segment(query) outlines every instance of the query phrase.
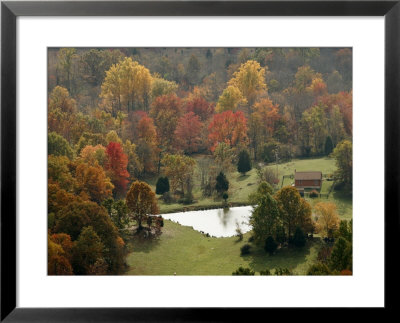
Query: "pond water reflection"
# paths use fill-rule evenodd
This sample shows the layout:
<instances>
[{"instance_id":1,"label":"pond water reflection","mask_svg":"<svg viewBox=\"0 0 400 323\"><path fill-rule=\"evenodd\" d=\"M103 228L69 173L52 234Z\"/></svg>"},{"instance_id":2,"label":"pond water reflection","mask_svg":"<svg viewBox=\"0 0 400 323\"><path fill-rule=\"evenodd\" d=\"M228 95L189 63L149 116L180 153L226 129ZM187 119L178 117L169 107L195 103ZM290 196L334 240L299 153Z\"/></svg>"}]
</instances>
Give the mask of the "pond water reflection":
<instances>
[{"instance_id":1,"label":"pond water reflection","mask_svg":"<svg viewBox=\"0 0 400 323\"><path fill-rule=\"evenodd\" d=\"M191 226L194 230L201 231L215 237L228 237L236 235L237 222L243 233L250 231L251 227L248 223L252 210L252 206L244 206L242 207L234 207L227 209L216 209L200 211L192 211L166 214L162 214L162 217L185 226Z\"/></svg>"}]
</instances>

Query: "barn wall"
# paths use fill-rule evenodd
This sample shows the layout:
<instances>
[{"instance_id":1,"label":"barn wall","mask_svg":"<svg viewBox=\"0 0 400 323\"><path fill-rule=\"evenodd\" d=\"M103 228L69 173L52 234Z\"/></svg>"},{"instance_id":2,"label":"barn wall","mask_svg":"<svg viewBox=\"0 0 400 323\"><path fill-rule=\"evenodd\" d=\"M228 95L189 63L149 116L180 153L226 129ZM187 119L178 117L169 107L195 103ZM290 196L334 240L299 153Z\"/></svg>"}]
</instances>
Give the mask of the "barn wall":
<instances>
[{"instance_id":1,"label":"barn wall","mask_svg":"<svg viewBox=\"0 0 400 323\"><path fill-rule=\"evenodd\" d=\"M301 184L300 185L300 180L296 180L295 182L295 186L298 187L321 187L321 180L316 180L317 182L317 184L315 184L315 180L301 180Z\"/></svg>"}]
</instances>

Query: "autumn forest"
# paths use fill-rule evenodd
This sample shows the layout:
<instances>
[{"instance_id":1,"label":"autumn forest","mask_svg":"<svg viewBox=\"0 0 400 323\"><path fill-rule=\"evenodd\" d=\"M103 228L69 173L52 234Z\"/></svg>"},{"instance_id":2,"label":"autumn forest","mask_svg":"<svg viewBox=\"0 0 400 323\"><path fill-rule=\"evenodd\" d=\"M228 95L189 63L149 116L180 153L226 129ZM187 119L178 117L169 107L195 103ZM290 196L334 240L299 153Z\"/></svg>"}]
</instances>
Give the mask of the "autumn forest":
<instances>
[{"instance_id":1,"label":"autumn forest","mask_svg":"<svg viewBox=\"0 0 400 323\"><path fill-rule=\"evenodd\" d=\"M352 275L352 48L48 48L48 275ZM221 226L220 230L209 231L203 222L208 222L208 226ZM210 224L212 215L220 222Z\"/></svg>"}]
</instances>

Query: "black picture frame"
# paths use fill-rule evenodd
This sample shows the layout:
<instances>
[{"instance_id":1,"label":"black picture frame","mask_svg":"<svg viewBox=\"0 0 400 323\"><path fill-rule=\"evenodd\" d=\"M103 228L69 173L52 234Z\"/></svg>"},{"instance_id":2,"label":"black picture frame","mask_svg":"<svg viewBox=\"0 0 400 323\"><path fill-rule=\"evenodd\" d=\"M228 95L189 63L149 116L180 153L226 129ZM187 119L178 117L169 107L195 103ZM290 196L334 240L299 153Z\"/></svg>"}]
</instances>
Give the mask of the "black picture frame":
<instances>
[{"instance_id":1,"label":"black picture frame","mask_svg":"<svg viewBox=\"0 0 400 323\"><path fill-rule=\"evenodd\" d=\"M107 322L150 321L154 322L179 321L235 321L243 317L257 317L266 309L231 309L225 308L209 309L165 308L124 308L60 308L56 309L42 308L17 308L16 273L16 161L16 39L17 35L16 20L18 16L385 16L385 22L385 310L396 309L396 297L393 292L399 281L391 257L397 258L398 253L399 209L400 148L399 143L400 93L400 0L395 1L121 1L43 2L5 1L1 3L1 287L1 321L10 322L84 322L88 321Z\"/></svg>"}]
</instances>

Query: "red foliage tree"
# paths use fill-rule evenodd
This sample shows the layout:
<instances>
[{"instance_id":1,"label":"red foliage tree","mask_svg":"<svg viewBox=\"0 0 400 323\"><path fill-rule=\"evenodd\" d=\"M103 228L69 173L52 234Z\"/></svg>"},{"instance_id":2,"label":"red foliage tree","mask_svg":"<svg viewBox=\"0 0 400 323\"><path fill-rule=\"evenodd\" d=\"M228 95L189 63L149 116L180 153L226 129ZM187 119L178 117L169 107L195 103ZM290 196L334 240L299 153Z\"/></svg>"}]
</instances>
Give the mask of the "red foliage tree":
<instances>
[{"instance_id":1,"label":"red foliage tree","mask_svg":"<svg viewBox=\"0 0 400 323\"><path fill-rule=\"evenodd\" d=\"M106 169L109 173L112 181L118 194L122 194L125 193L128 181L129 175L127 170L128 158L126 154L124 153L120 143L110 142L106 149L106 154L107 152L108 159L106 163Z\"/></svg>"},{"instance_id":2,"label":"red foliage tree","mask_svg":"<svg viewBox=\"0 0 400 323\"><path fill-rule=\"evenodd\" d=\"M175 131L175 144L177 149L180 149L187 153L197 152L199 148L201 141L200 135L202 127L202 124L200 120L200 117L193 112L188 112L179 119L177 127Z\"/></svg>"},{"instance_id":3,"label":"red foliage tree","mask_svg":"<svg viewBox=\"0 0 400 323\"><path fill-rule=\"evenodd\" d=\"M208 138L210 142L210 147L211 151L214 151L219 142L224 142L230 145L231 147L244 146L248 143L247 130L247 122L245 117L242 111L233 112L230 110L217 114L215 114L211 122L208 127L209 134Z\"/></svg>"},{"instance_id":4,"label":"red foliage tree","mask_svg":"<svg viewBox=\"0 0 400 323\"><path fill-rule=\"evenodd\" d=\"M201 121L205 121L209 119L212 115L214 112L215 108L213 104L208 102L202 97L197 96L190 99L185 103L185 110L188 114L188 112L192 112L198 116L200 117Z\"/></svg>"},{"instance_id":5,"label":"red foliage tree","mask_svg":"<svg viewBox=\"0 0 400 323\"><path fill-rule=\"evenodd\" d=\"M156 164L158 156L157 137L156 129L152 118L150 118L147 114L143 114L138 122L137 127L137 138L136 142L137 146L137 154L140 162L143 167L143 172L148 173L154 172L156 169Z\"/></svg>"}]
</instances>

